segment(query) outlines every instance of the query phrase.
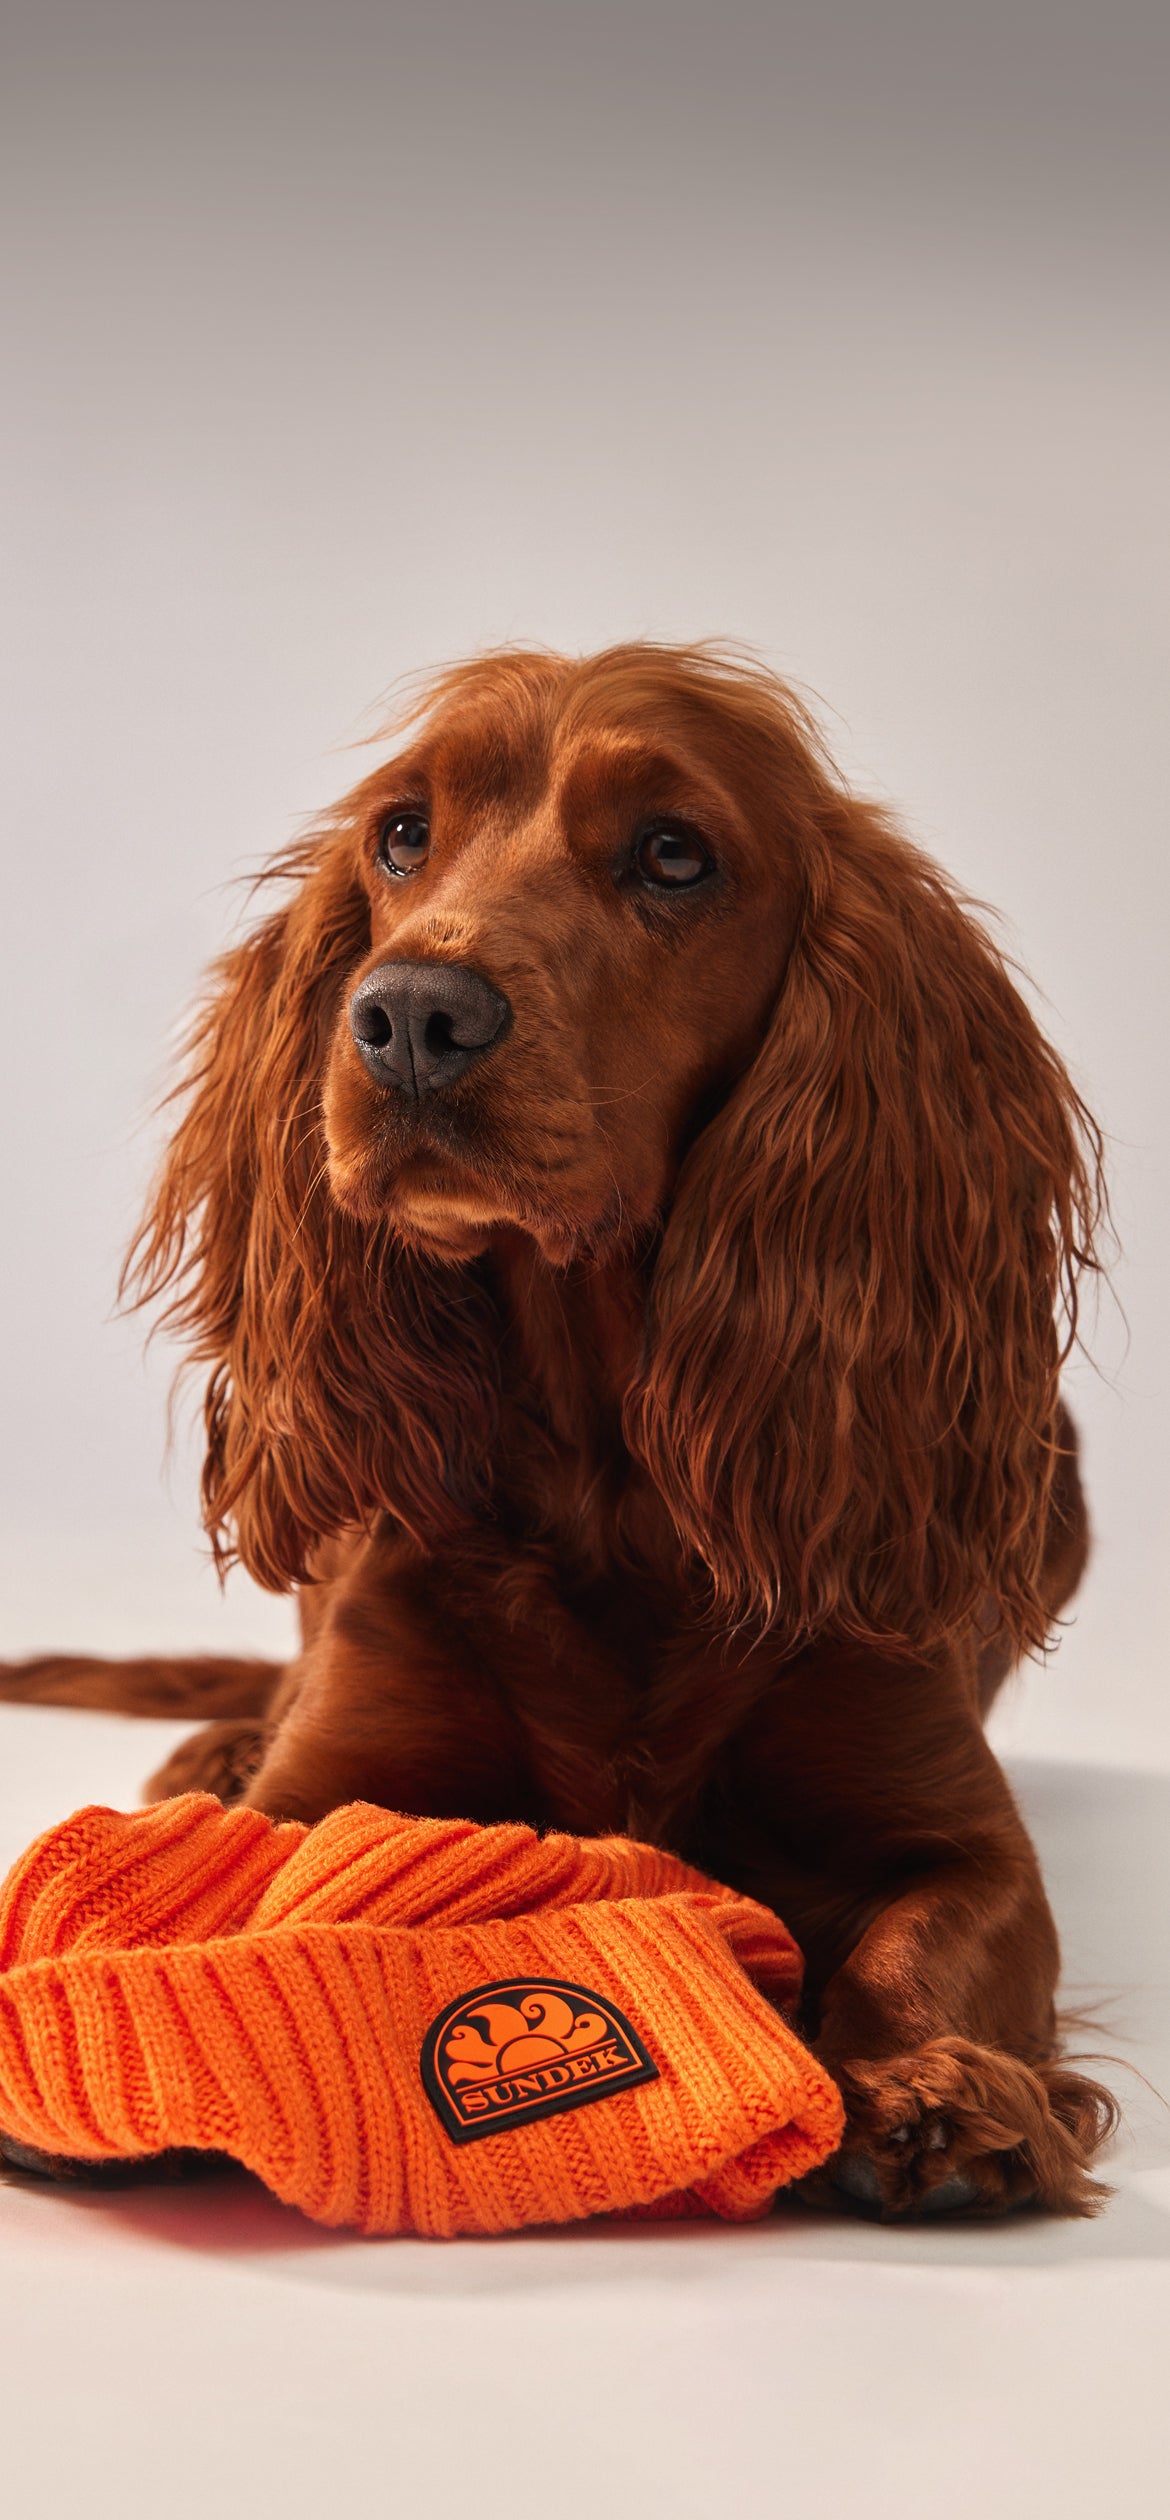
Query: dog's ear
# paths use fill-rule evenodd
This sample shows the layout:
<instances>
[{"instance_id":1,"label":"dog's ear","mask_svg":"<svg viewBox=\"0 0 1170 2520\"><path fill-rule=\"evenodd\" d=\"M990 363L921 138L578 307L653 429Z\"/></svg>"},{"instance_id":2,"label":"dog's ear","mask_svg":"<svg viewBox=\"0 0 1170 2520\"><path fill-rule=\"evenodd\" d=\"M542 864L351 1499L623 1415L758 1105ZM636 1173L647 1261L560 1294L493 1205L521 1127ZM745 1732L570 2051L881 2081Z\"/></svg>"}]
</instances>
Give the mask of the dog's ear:
<instances>
[{"instance_id":1,"label":"dog's ear","mask_svg":"<svg viewBox=\"0 0 1170 2520\"><path fill-rule=\"evenodd\" d=\"M321 1102L324 1062L347 978L369 947L369 904L356 869L352 833L340 827L302 845L271 870L294 885L292 897L219 964L193 1034L183 1109L127 1266L125 1288L140 1303L168 1293L164 1322L186 1339L193 1360L211 1367L206 1393L205 1520L220 1562L239 1558L260 1583L279 1592L307 1576L318 1541L386 1510L427 1541L463 1528L477 1504L490 1455L493 1378L476 1289L465 1275L403 1252L387 1227L362 1227L338 1211L329 1194Z\"/></svg>"},{"instance_id":2,"label":"dog's ear","mask_svg":"<svg viewBox=\"0 0 1170 2520\"><path fill-rule=\"evenodd\" d=\"M765 1043L748 1073L688 1154L671 1208L651 1294L647 1370L627 1413L629 1439L666 1498L680 1532L707 1565L722 1615L768 1623L793 1646L824 1632L916 1651L941 1643L992 1602L1019 1650L1039 1647L1049 1624L1039 1586L1047 1507L1057 1459L1057 1381L1101 1204L1099 1135L983 930L938 870L896 835L877 811L844 798L824 804L805 849L803 923Z\"/></svg>"}]
</instances>

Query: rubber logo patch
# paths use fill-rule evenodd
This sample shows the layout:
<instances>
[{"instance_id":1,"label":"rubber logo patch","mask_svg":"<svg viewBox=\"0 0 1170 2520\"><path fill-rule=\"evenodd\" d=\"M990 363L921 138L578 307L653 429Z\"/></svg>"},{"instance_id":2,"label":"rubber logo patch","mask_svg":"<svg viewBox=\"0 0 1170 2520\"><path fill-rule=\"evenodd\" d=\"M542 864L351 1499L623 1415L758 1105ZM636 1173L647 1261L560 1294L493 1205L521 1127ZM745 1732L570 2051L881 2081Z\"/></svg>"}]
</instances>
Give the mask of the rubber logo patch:
<instances>
[{"instance_id":1,"label":"rubber logo patch","mask_svg":"<svg viewBox=\"0 0 1170 2520\"><path fill-rule=\"evenodd\" d=\"M426 2033L420 2060L423 2085L449 2136L457 2143L469 2142L597 2101L659 2077L659 2070L623 2013L591 1989L570 1982L519 1978L478 1987L446 2007Z\"/></svg>"}]
</instances>

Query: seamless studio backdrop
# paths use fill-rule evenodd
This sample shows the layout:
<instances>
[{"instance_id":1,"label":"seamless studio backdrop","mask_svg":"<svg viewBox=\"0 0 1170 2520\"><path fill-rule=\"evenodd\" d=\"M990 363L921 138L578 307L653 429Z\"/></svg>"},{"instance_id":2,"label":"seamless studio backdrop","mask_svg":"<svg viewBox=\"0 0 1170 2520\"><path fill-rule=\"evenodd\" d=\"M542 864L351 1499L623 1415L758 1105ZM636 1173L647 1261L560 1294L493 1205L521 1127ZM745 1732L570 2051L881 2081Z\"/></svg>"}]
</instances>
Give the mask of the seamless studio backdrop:
<instances>
[{"instance_id":1,"label":"seamless studio backdrop","mask_svg":"<svg viewBox=\"0 0 1170 2520\"><path fill-rule=\"evenodd\" d=\"M164 1465L172 1355L114 1312L118 1266L162 1137L154 1108L203 967L248 915L241 879L373 763L355 744L400 676L491 642L534 640L578 651L630 636L739 638L816 696L841 766L1000 917L1048 1028L1108 1132L1121 1260L1070 1394L1083 1431L1096 1556L1060 1650L1018 1681L995 1725L1047 1868L1074 2002L1104 2002L1105 2040L1170 2092L1165 1887L1170 1731L1165 1642L1167 1314L1165 690L1165 10L1143 0L149 0L2 0L0 215L5 244L3 815L1 1651L283 1648L292 1613L235 1575L219 1596L197 1525L199 1443L188 1403ZM1153 2512L1165 2472L1170 2163L1165 2106L1127 2074L1114 2200L1098 2220L892 2230L793 2212L745 2232L598 2227L444 2246L318 2232L246 2182L93 2194L0 2185L6 2484L24 2520L147 2513L204 2514L209 2439L224 2520L388 2509L483 2515L592 2515L613 2483L647 2520L801 2507L920 2520ZM9 1705L0 1710L0 1864L80 1802L130 1804L183 1727Z\"/></svg>"},{"instance_id":2,"label":"seamless studio backdrop","mask_svg":"<svg viewBox=\"0 0 1170 2520\"><path fill-rule=\"evenodd\" d=\"M1159 14L1138 5L747 5L747 0L452 0L184 8L41 0L7 8L7 664L4 738L3 1649L280 1646L291 1617L235 1576L221 1601L197 1531L197 1443L187 1412L164 1468L169 1355L113 1313L117 1268L160 1137L150 1113L203 965L246 914L234 882L363 769L352 744L397 676L488 642L522 639L583 650L626 635L739 637L820 697L836 754L974 894L997 906L1056 1040L1110 1135L1121 1262L1072 1395L1083 1431L1097 1555L1060 1651L1016 1688L999 1737L1027 1753L1157 1767L1170 1758L1164 1599L1167 1194L1164 1149L1167 867L1157 724L1166 704L1163 338L1157 335Z\"/></svg>"}]
</instances>

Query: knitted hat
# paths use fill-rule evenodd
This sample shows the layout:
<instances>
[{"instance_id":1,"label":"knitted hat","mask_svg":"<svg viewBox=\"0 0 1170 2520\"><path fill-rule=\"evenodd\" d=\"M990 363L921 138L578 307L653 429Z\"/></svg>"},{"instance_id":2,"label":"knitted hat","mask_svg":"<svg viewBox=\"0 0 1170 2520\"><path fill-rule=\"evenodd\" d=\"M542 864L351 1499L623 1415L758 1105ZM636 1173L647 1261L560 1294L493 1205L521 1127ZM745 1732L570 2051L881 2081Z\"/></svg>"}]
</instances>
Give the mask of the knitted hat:
<instances>
[{"instance_id":1,"label":"knitted hat","mask_svg":"<svg viewBox=\"0 0 1170 2520\"><path fill-rule=\"evenodd\" d=\"M840 2096L777 2010L799 1992L800 1956L777 1918L669 1856L618 1838L593 1841L460 1822L412 1820L357 1803L306 1829L192 1794L130 1816L90 1808L39 1839L0 1890L0 2123L18 2145L90 2162L148 2156L179 2146L230 2153L315 2219L372 2232L492 2232L606 2212L711 2213L742 2220L766 2211L778 2187L820 2163L841 2140Z\"/></svg>"}]
</instances>

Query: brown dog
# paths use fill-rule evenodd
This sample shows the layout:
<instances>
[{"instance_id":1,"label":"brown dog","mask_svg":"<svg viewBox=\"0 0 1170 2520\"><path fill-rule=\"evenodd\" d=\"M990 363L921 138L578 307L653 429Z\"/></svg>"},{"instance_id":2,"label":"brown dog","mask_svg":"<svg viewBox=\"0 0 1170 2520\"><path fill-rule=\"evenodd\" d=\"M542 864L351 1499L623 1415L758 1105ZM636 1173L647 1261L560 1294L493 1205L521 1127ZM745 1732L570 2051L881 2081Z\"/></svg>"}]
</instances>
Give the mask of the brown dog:
<instances>
[{"instance_id":1,"label":"brown dog","mask_svg":"<svg viewBox=\"0 0 1170 2520\"><path fill-rule=\"evenodd\" d=\"M1032 1849L980 1722L1011 1661L1041 1646L1084 1565L1086 1524L1058 1375L1099 1210L1099 1136L987 938L941 874L835 778L799 705L767 674L706 652L629 645L580 663L540 653L489 654L437 682L402 749L273 870L292 890L220 970L196 1035L190 1094L134 1258L139 1293L172 1292L171 1314L208 1368L205 1516L218 1546L276 1591L301 1585L305 1648L294 1667L38 1664L9 1674L4 1694L224 1715L154 1780L159 1794L198 1784L306 1820L356 1796L417 1812L631 1833L667 1845L779 1909L808 1955L808 2031L845 2090L850 2121L836 2186L879 2211L997 2211L1023 2200L1084 2212L1098 2193L1085 2174L1113 2104L1056 2059L1057 1942Z\"/></svg>"}]
</instances>

